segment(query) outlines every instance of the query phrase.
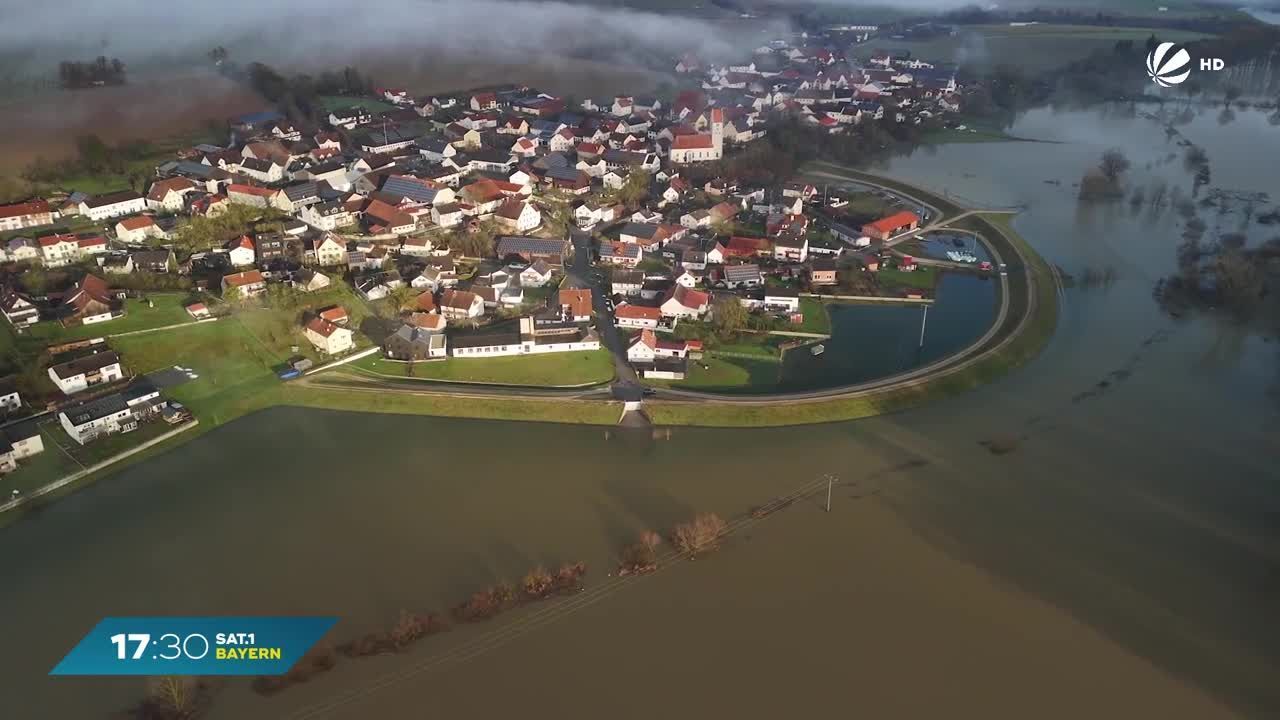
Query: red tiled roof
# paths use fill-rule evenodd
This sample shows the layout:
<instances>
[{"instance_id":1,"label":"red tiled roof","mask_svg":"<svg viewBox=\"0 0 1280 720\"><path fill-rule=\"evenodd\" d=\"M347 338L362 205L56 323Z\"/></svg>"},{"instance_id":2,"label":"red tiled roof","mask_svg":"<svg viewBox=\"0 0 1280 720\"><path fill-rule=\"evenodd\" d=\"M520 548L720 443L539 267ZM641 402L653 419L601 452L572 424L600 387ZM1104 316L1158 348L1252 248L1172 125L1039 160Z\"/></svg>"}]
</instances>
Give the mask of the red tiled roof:
<instances>
[{"instance_id":1,"label":"red tiled roof","mask_svg":"<svg viewBox=\"0 0 1280 720\"><path fill-rule=\"evenodd\" d=\"M624 302L616 306L615 311L615 316L619 318L637 320L651 320L656 321L661 319L661 312L659 308L633 305Z\"/></svg>"},{"instance_id":2,"label":"red tiled roof","mask_svg":"<svg viewBox=\"0 0 1280 720\"><path fill-rule=\"evenodd\" d=\"M131 231L141 229L155 225L154 220L149 216L137 216L124 219L118 223L122 226L127 230Z\"/></svg>"},{"instance_id":3,"label":"red tiled roof","mask_svg":"<svg viewBox=\"0 0 1280 720\"><path fill-rule=\"evenodd\" d=\"M458 309L469 309L472 305L477 296L473 293L465 291L450 289L441 294L440 306Z\"/></svg>"},{"instance_id":4,"label":"red tiled roof","mask_svg":"<svg viewBox=\"0 0 1280 720\"><path fill-rule=\"evenodd\" d=\"M881 233L889 233L901 227L907 226L914 223L918 224L920 220L916 214L908 211L902 211L873 222L863 227L869 227Z\"/></svg>"},{"instance_id":5,"label":"red tiled roof","mask_svg":"<svg viewBox=\"0 0 1280 720\"><path fill-rule=\"evenodd\" d=\"M348 318L348 312L341 306L334 306L323 309L319 313L319 317L334 323L339 322Z\"/></svg>"},{"instance_id":6,"label":"red tiled roof","mask_svg":"<svg viewBox=\"0 0 1280 720\"><path fill-rule=\"evenodd\" d=\"M77 242L76 236L71 234L54 234L40 237L37 241L41 247L49 247L64 242Z\"/></svg>"},{"instance_id":7,"label":"red tiled roof","mask_svg":"<svg viewBox=\"0 0 1280 720\"><path fill-rule=\"evenodd\" d=\"M227 187L228 194L233 193L263 197L271 197L276 191L271 189L242 184L229 184Z\"/></svg>"},{"instance_id":8,"label":"red tiled roof","mask_svg":"<svg viewBox=\"0 0 1280 720\"><path fill-rule=\"evenodd\" d=\"M18 217L28 215L41 214L51 212L47 202L43 200L33 200L28 202L5 205L0 205L0 218Z\"/></svg>"},{"instance_id":9,"label":"red tiled roof","mask_svg":"<svg viewBox=\"0 0 1280 720\"><path fill-rule=\"evenodd\" d=\"M713 141L711 135L701 134L694 134L692 135L678 135L673 139L671 147L674 150L705 149L709 149L713 147Z\"/></svg>"},{"instance_id":10,"label":"red tiled roof","mask_svg":"<svg viewBox=\"0 0 1280 720\"><path fill-rule=\"evenodd\" d=\"M571 315L577 317L590 315L592 306L592 291L589 289L561 289L558 296L559 304L570 308Z\"/></svg>"},{"instance_id":11,"label":"red tiled roof","mask_svg":"<svg viewBox=\"0 0 1280 720\"><path fill-rule=\"evenodd\" d=\"M223 277L223 281L227 286L238 287L266 282L260 270L251 270L238 273L230 274Z\"/></svg>"},{"instance_id":12,"label":"red tiled roof","mask_svg":"<svg viewBox=\"0 0 1280 720\"><path fill-rule=\"evenodd\" d=\"M327 338L338 330L338 325L328 321L321 317L317 316L312 318L306 325L307 329L320 335Z\"/></svg>"}]
</instances>

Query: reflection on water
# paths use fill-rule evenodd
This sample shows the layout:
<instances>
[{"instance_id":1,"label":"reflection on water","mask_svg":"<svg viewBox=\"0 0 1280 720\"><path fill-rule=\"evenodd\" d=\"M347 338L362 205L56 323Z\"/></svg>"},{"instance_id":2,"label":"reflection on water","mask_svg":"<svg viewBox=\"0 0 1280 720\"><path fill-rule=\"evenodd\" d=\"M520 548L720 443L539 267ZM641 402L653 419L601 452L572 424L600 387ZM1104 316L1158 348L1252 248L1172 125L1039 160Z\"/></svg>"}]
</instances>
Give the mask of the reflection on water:
<instances>
[{"instance_id":1,"label":"reflection on water","mask_svg":"<svg viewBox=\"0 0 1280 720\"><path fill-rule=\"evenodd\" d=\"M922 306L830 305L833 335L822 355L816 356L802 350L787 353L783 370L783 388L790 390L810 389L857 383L889 375L928 363L959 351L981 336L991 324L996 304L997 287L993 280L985 276L945 272L939 282L937 303L929 309L926 322ZM924 344L920 343L922 324L924 328Z\"/></svg>"}]
</instances>

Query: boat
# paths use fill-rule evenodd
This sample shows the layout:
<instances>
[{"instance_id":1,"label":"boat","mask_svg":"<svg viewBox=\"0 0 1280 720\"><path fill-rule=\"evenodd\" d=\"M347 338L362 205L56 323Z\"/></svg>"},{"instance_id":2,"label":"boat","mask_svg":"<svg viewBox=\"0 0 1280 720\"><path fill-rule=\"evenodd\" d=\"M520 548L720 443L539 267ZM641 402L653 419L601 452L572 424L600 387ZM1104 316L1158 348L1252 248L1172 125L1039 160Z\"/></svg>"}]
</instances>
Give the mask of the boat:
<instances>
[{"instance_id":1,"label":"boat","mask_svg":"<svg viewBox=\"0 0 1280 720\"><path fill-rule=\"evenodd\" d=\"M825 348L823 344L818 344L811 347L811 354L814 356L820 356L825 352Z\"/></svg>"}]
</instances>

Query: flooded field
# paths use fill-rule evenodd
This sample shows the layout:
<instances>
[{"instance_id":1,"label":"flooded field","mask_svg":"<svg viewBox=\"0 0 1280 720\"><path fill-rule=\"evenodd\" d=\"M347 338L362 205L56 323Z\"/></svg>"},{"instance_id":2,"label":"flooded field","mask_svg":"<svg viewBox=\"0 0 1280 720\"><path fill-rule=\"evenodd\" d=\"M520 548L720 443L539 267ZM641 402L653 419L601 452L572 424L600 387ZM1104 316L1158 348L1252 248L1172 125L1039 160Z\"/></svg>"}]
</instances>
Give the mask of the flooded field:
<instances>
[{"instance_id":1,"label":"flooded field","mask_svg":"<svg viewBox=\"0 0 1280 720\"><path fill-rule=\"evenodd\" d=\"M516 580L533 564L585 560L587 595L429 638L404 655L340 663L333 673L265 700L240 681L227 682L208 717L234 719L413 717L430 711L468 716L815 716L821 711L880 717L937 717L939 708L975 717L1271 717L1280 712L1280 632L1273 615L1280 594L1279 357L1272 339L1217 317L1168 318L1152 301L1153 282L1173 268L1181 221L1173 212L1077 204L1072 186L1108 146L1123 146L1135 167L1126 182L1190 185L1190 176L1156 124L1116 113L1035 111L1012 129L1015 135L1065 141L1058 145L966 144L921 151L886 168L892 175L983 203L1028 206L1014 224L1044 255L1070 273L1112 267L1113 284L1067 290L1057 334L1041 358L989 386L911 412L860 422L759 431L675 430L662 441L594 428L377 416L281 409L255 415L102 481L1 532L0 611L9 620L0 649L0 688L9 718L104 717L129 705L143 689L139 679L49 679L47 670L103 615L324 613L342 616L333 640L386 626L401 609L442 610L496 580ZM803 486L827 471L840 476L829 515L817 495L733 533L719 553L623 584L610 577L619 547L646 528L662 530L703 510L738 519L750 507ZM1257 148L1277 141L1265 118L1242 112L1227 126L1210 110L1180 129L1209 153L1216 188L1259 191L1280 188L1276 168L1256 161ZM1242 227L1238 209L1199 211L1213 234ZM1251 243L1277 234L1255 223L1244 228ZM832 341L825 355L859 353Z\"/></svg>"}]
</instances>

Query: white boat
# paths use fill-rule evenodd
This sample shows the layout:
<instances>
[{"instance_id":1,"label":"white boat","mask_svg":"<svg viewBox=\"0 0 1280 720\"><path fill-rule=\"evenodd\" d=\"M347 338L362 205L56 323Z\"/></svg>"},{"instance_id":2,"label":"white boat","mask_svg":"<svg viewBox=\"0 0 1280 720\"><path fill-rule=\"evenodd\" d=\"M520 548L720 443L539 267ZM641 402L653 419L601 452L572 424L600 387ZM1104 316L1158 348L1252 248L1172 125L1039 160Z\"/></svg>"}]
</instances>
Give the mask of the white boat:
<instances>
[{"instance_id":1,"label":"white boat","mask_svg":"<svg viewBox=\"0 0 1280 720\"><path fill-rule=\"evenodd\" d=\"M811 354L814 356L819 356L825 352L825 348L822 344L818 344L811 347Z\"/></svg>"}]
</instances>

